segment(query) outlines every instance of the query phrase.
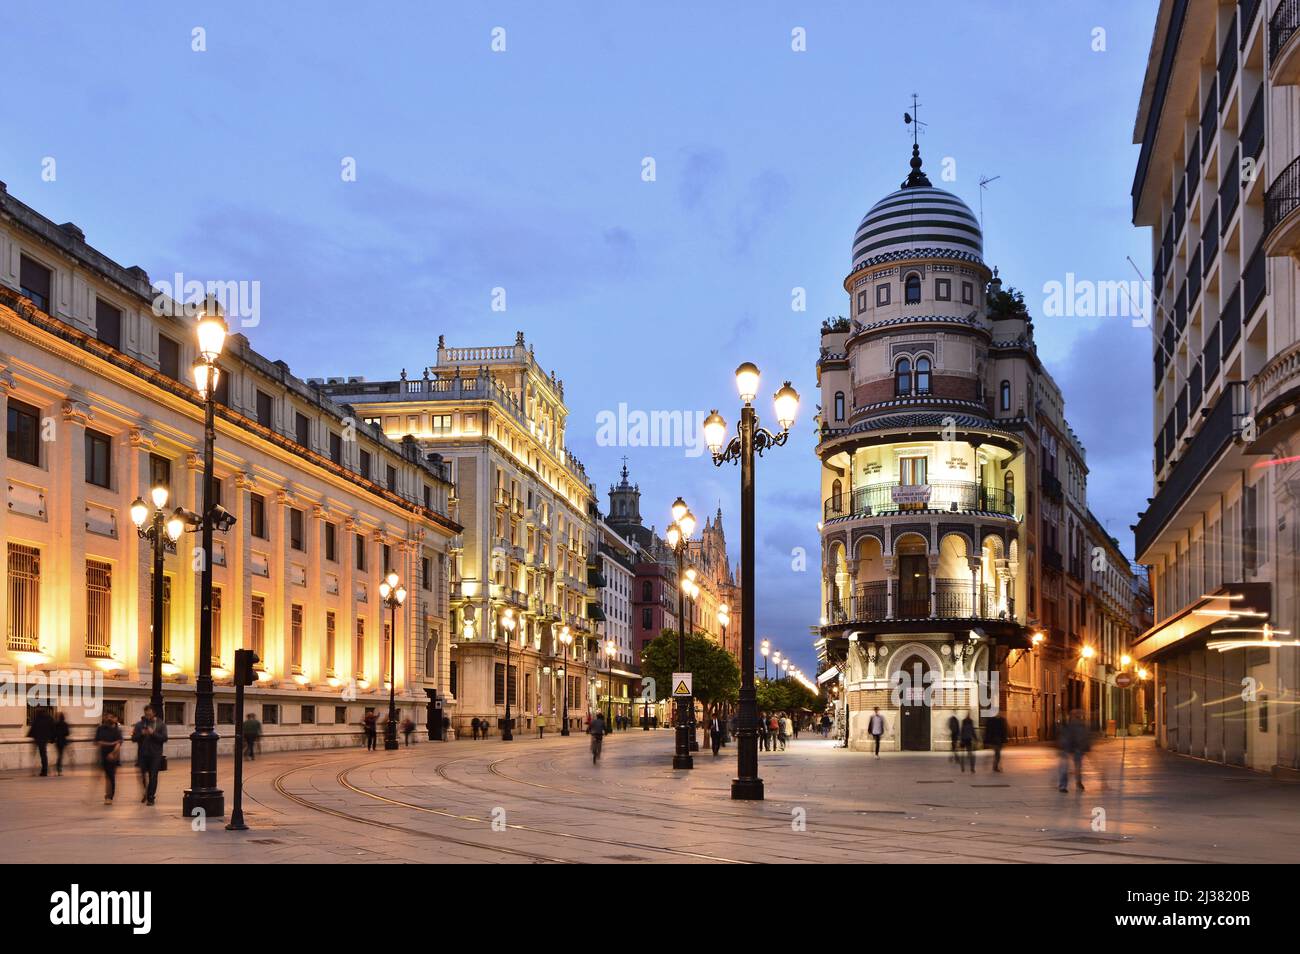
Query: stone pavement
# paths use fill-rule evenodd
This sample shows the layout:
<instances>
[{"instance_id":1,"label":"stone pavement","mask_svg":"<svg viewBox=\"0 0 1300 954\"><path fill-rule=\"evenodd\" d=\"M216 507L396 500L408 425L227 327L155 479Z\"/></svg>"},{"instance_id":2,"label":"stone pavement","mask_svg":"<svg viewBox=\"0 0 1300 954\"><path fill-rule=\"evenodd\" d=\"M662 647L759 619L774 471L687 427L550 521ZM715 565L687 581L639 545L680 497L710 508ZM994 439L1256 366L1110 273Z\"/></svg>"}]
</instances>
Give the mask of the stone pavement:
<instances>
[{"instance_id":1,"label":"stone pavement","mask_svg":"<svg viewBox=\"0 0 1300 954\"><path fill-rule=\"evenodd\" d=\"M976 773L963 773L942 753L890 753L878 759L806 735L783 753L760 753L768 799L760 803L732 802L727 793L736 768L734 744L716 758L702 748L691 773L671 770L672 732L631 730L607 739L601 764L592 766L585 737L423 743L391 753L353 748L270 754L246 764L245 811L249 832L227 833L222 819L197 832L180 814L180 794L188 782L188 762L176 759L162 777L157 807L140 805L140 789L130 765L120 770L117 804L103 806L101 779L85 767L51 779L10 772L0 777L0 862L232 862L789 862L1293 862L1300 856L1300 787L1244 771L1167 755L1144 739L1098 743L1085 770L1086 791L1057 792L1055 751L1045 745L1007 748L1004 773L991 773L989 753L979 753ZM229 787L232 763L224 758L219 779Z\"/></svg>"}]
</instances>

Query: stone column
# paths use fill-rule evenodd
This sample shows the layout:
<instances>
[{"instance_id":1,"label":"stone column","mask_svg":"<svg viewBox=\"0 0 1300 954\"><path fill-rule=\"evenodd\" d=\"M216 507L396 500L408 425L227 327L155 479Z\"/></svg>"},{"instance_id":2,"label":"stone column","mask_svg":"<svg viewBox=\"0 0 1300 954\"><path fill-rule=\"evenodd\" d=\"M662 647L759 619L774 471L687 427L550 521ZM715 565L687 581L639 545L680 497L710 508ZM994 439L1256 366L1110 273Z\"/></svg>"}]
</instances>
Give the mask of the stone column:
<instances>
[{"instance_id":1,"label":"stone column","mask_svg":"<svg viewBox=\"0 0 1300 954\"><path fill-rule=\"evenodd\" d=\"M73 392L63 401L61 415L62 419L49 459L50 482L48 512L52 527L53 572L47 577L43 574L43 588L48 593L65 593L64 601L51 600L50 630L56 637L44 649L72 668L86 667L86 633L87 615L85 521L86 500L85 487L85 430L93 418L85 394Z\"/></svg>"},{"instance_id":2,"label":"stone column","mask_svg":"<svg viewBox=\"0 0 1300 954\"><path fill-rule=\"evenodd\" d=\"M8 366L10 358L0 351L0 418L8 421L7 412L10 392L16 390L16 381ZM8 563L7 545L0 550L0 566L4 567L6 575L5 585L0 585L0 620L7 628L8 612L8 587L7 583ZM3 504L6 514L8 509L9 486L7 482L7 453L0 451L0 489L6 494ZM7 632L2 632L0 636L0 663L9 663Z\"/></svg>"},{"instance_id":3,"label":"stone column","mask_svg":"<svg viewBox=\"0 0 1300 954\"><path fill-rule=\"evenodd\" d=\"M895 619L896 595L897 579L895 569L896 558L891 554L881 556L887 585L887 596L886 619Z\"/></svg>"},{"instance_id":4,"label":"stone column","mask_svg":"<svg viewBox=\"0 0 1300 954\"><path fill-rule=\"evenodd\" d=\"M929 613L931 618L937 618L938 614L937 599L937 573L939 568L940 556L938 552L932 552L927 555L928 571L929 597L930 608Z\"/></svg>"}]
</instances>

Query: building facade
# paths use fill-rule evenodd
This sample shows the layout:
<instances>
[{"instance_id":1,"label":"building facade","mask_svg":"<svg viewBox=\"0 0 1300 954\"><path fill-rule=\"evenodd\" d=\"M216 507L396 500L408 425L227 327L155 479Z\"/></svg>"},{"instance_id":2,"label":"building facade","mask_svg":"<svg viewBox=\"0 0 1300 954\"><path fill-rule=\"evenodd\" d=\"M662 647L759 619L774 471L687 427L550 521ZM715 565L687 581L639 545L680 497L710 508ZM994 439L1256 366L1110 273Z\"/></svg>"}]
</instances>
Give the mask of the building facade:
<instances>
[{"instance_id":1,"label":"building facade","mask_svg":"<svg viewBox=\"0 0 1300 954\"><path fill-rule=\"evenodd\" d=\"M508 701L516 730L531 731L539 715L557 729L566 710L572 728L580 728L597 707L597 678L604 665L601 590L605 585L598 548L598 509L584 466L566 447L567 411L562 380L542 369L520 331L512 345L455 348L439 337L436 362L416 377L374 382L358 378L328 378L320 389L395 440L410 437L426 452L439 454L449 468L456 490L453 512L464 530L452 546L450 602L453 638L449 680L456 730L468 734L475 719L498 731Z\"/></svg>"},{"instance_id":2,"label":"building facade","mask_svg":"<svg viewBox=\"0 0 1300 954\"><path fill-rule=\"evenodd\" d=\"M66 712L75 742L91 736L100 704L133 722L151 692L152 555L129 518L130 503L160 485L169 491L168 506L201 511L203 405L186 372L196 354L193 322L175 302L156 293L143 269L122 267L90 245L75 224L55 225L0 187L0 406L8 425L0 471L8 503L0 512L5 579L0 588L0 617L5 623L0 672L23 691L56 679L97 678L97 705L47 700ZM460 527L447 514L451 482L442 464L351 420L347 413L234 332L227 340L217 394L214 492L237 522L214 539L212 663L222 750L233 744L233 654L246 647L260 655L259 681L248 690L247 708L262 719L267 749L353 744L367 709L385 714L391 677L402 713L424 724L430 696L445 687L448 661L447 548ZM195 709L201 556L193 534L185 534L164 558L163 695L173 754L186 754ZM0 767L31 762L25 732L34 706L46 700L39 691L0 702ZM394 619L377 594L387 571L397 571L410 594Z\"/></svg>"},{"instance_id":3,"label":"building facade","mask_svg":"<svg viewBox=\"0 0 1300 954\"><path fill-rule=\"evenodd\" d=\"M1148 567L1155 622L1137 641L1133 655L1154 674L1155 724L1160 743L1175 752L1282 774L1300 770L1300 659L1294 646L1284 645L1297 630L1297 544L1297 398L1300 394L1300 331L1296 324L1297 258L1300 233L1300 9L1285 2L1198 3L1164 0L1159 9L1133 136L1140 150L1132 191L1133 224L1152 229L1153 495L1135 527L1137 561Z\"/></svg>"}]
</instances>

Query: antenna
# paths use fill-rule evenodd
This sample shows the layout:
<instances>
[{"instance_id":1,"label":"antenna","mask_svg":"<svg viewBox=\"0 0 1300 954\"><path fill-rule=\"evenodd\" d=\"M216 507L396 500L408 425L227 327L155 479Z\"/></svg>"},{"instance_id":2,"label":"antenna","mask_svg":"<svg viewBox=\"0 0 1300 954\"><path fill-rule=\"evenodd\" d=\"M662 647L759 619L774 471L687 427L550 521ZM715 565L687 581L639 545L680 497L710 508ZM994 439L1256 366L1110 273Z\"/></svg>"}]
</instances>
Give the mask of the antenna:
<instances>
[{"instance_id":1,"label":"antenna","mask_svg":"<svg viewBox=\"0 0 1300 954\"><path fill-rule=\"evenodd\" d=\"M912 126L914 146L918 146L918 136L922 126L929 125L919 120L919 104L916 92L912 93L912 109L910 113L905 111L904 116L904 123Z\"/></svg>"},{"instance_id":2,"label":"antenna","mask_svg":"<svg viewBox=\"0 0 1300 954\"><path fill-rule=\"evenodd\" d=\"M979 195L980 199L980 227L982 232L984 228L984 193L990 183L1002 177L998 175L991 177L981 176L979 180L979 185L980 191Z\"/></svg>"}]
</instances>

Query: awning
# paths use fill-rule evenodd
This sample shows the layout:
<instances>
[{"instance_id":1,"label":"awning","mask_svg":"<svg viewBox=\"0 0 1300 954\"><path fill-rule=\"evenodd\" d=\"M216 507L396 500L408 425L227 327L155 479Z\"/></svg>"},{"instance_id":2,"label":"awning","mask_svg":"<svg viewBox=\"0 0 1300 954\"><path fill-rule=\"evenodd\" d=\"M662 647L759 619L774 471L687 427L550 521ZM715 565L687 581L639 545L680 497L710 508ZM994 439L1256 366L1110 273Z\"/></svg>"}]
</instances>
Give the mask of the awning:
<instances>
[{"instance_id":1,"label":"awning","mask_svg":"<svg viewBox=\"0 0 1300 954\"><path fill-rule=\"evenodd\" d=\"M1156 625L1138 637L1132 648L1132 657L1141 662L1153 661L1173 651L1201 647L1216 627L1260 627L1271 620L1271 583L1235 583L1223 587L1192 602L1176 615Z\"/></svg>"},{"instance_id":2,"label":"awning","mask_svg":"<svg viewBox=\"0 0 1300 954\"><path fill-rule=\"evenodd\" d=\"M607 617L599 604L592 603L587 606L587 618L593 621L605 621Z\"/></svg>"},{"instance_id":3,"label":"awning","mask_svg":"<svg viewBox=\"0 0 1300 954\"><path fill-rule=\"evenodd\" d=\"M819 674L817 678L817 684L821 685L834 680L840 678L841 673L838 667L832 667Z\"/></svg>"}]
</instances>

